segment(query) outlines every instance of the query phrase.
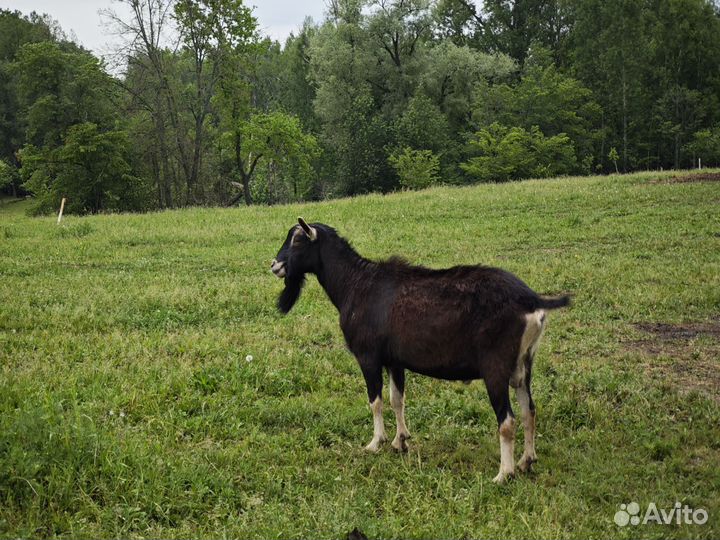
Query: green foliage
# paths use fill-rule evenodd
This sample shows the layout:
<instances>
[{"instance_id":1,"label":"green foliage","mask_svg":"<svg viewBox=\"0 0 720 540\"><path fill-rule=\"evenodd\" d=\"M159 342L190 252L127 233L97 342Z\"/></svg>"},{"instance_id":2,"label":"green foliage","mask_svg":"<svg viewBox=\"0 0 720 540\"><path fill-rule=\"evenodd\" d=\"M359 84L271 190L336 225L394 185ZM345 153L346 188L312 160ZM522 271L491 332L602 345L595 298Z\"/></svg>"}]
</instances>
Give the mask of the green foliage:
<instances>
[{"instance_id":1,"label":"green foliage","mask_svg":"<svg viewBox=\"0 0 720 540\"><path fill-rule=\"evenodd\" d=\"M409 147L405 147L389 156L389 161L399 176L401 186L410 189L423 189L435 184L439 181L440 162L439 157L430 150L415 150Z\"/></svg>"},{"instance_id":2,"label":"green foliage","mask_svg":"<svg viewBox=\"0 0 720 540\"><path fill-rule=\"evenodd\" d=\"M132 145L126 159L148 199L139 208L168 208L190 205L235 205L238 201L272 203L389 191L402 187L389 158L404 149L429 150L440 159L439 175L445 183L466 184L481 178L690 167L702 152L712 157L712 136L703 135L720 122L720 25L717 6L710 0L656 0L642 3L623 0L550 1L460 0L333 0L322 22L308 19L283 45L262 35L262 26L245 0L119 0L121 16L106 15L107 22L126 39L127 71L117 76L108 75L102 63L68 39L50 17L0 11L0 158L17 167L17 153L27 144L46 154L63 144L69 127L90 121L103 131L125 131ZM267 160L249 152L242 129L253 117L278 111L299 119L303 135L313 135L317 151L309 159ZM468 134L490 130L495 123L512 130L506 151L522 163L482 167L482 172L459 165L475 157L467 144ZM16 180L4 192L21 192ZM616 148L618 160L608 159L609 148ZM177 44L167 40L176 32Z\"/></svg>"},{"instance_id":3,"label":"green foliage","mask_svg":"<svg viewBox=\"0 0 720 540\"><path fill-rule=\"evenodd\" d=\"M617 147L622 170L644 167L678 167L690 165L690 157L682 150L700 126L708 127L717 122L720 79L709 75L720 70L720 18L712 2L705 0L661 0L653 3L629 2L622 0L590 0L583 2L568 3L574 21L569 34L569 68L590 88L603 108L601 154L603 160L609 146Z\"/></svg>"},{"instance_id":4,"label":"green foliage","mask_svg":"<svg viewBox=\"0 0 720 540\"><path fill-rule=\"evenodd\" d=\"M506 126L516 126L528 130L537 125L544 135L553 136L563 133L572 141L577 162L589 164L595 159L597 142L601 136L596 125L602 111L590 91L577 80L561 73L553 64L549 64L543 49L535 49L533 55L528 58L520 82L513 86L508 84L488 85L477 85L473 118L477 125L484 126L497 122ZM583 171L576 169L571 172L590 172L587 164Z\"/></svg>"},{"instance_id":5,"label":"green foliage","mask_svg":"<svg viewBox=\"0 0 720 540\"><path fill-rule=\"evenodd\" d=\"M490 81L497 82L508 80L517 67L508 56L496 54L492 55L465 46L459 47L448 41L444 41L437 44L428 51L419 85L423 92L431 98L447 116L450 123L455 131L460 130L467 125L468 113L472 110L474 93L478 85L486 84Z\"/></svg>"},{"instance_id":6,"label":"green foliage","mask_svg":"<svg viewBox=\"0 0 720 540\"><path fill-rule=\"evenodd\" d=\"M110 99L115 90L110 78L103 70L98 60L89 53L75 49L66 50L61 44L48 41L23 45L11 70L16 74L18 99L25 112L26 142L38 146L55 146L59 144L68 128L76 123L89 122L106 125L112 121L113 113Z\"/></svg>"},{"instance_id":7,"label":"green foliage","mask_svg":"<svg viewBox=\"0 0 720 540\"><path fill-rule=\"evenodd\" d=\"M511 2L504 0L483 0L483 12L482 27L484 31L478 39L484 47L502 52L508 55L520 64L524 64L533 47L538 45L552 51L559 57L564 52L568 26L573 14L568 8L573 4L556 0L527 0Z\"/></svg>"},{"instance_id":8,"label":"green foliage","mask_svg":"<svg viewBox=\"0 0 720 540\"><path fill-rule=\"evenodd\" d=\"M245 45L255 37L257 22L252 13L252 9L244 4L242 0L177 0L173 5L175 19L179 25L184 39L188 47L205 54L209 54L215 57L216 62L220 61L220 56Z\"/></svg>"},{"instance_id":9,"label":"green foliage","mask_svg":"<svg viewBox=\"0 0 720 540\"><path fill-rule=\"evenodd\" d=\"M11 184L15 178L15 171L13 167L4 160L0 159L0 190Z\"/></svg>"},{"instance_id":10,"label":"green foliage","mask_svg":"<svg viewBox=\"0 0 720 540\"><path fill-rule=\"evenodd\" d=\"M299 118L279 111L266 114L256 114L240 126L243 153L248 156L246 161L250 163L263 163L264 171L260 185L255 185L256 195L263 194L258 201L269 203L295 201L307 198L313 187L313 182L315 173L313 163L320 153L316 137L303 131ZM248 175L246 182L252 180Z\"/></svg>"},{"instance_id":11,"label":"green foliage","mask_svg":"<svg viewBox=\"0 0 720 540\"><path fill-rule=\"evenodd\" d=\"M549 137L544 135L537 126L533 126L529 131L518 127L509 128L498 123L493 123L488 128L482 129L475 133L469 142L471 149L480 154L460 165L466 172L478 181L486 182L490 181L497 182L527 178L543 178L558 175L569 174L577 166L573 147L569 137L563 133Z\"/></svg>"},{"instance_id":12,"label":"green foliage","mask_svg":"<svg viewBox=\"0 0 720 540\"><path fill-rule=\"evenodd\" d=\"M694 134L692 140L686 147L686 151L693 156L695 162L699 157L705 166L716 166L720 165L720 123L711 129L700 130Z\"/></svg>"},{"instance_id":13,"label":"green foliage","mask_svg":"<svg viewBox=\"0 0 720 540\"><path fill-rule=\"evenodd\" d=\"M618 168L617 163L619 159L619 156L617 151L615 147L611 147L611 148L608 154L608 158L614 165L617 174Z\"/></svg>"},{"instance_id":14,"label":"green foliage","mask_svg":"<svg viewBox=\"0 0 720 540\"><path fill-rule=\"evenodd\" d=\"M28 144L20 154L25 189L34 194L35 198L34 212L40 214L56 211L63 196L68 199L66 209L68 213L95 213L102 210L112 210L121 211L142 209L147 196L139 179L131 175L131 167L127 161L129 142L124 132L115 130L103 132L94 123L85 123L71 126L68 130L62 145L55 148L38 148Z\"/></svg>"},{"instance_id":15,"label":"green foliage","mask_svg":"<svg viewBox=\"0 0 720 540\"><path fill-rule=\"evenodd\" d=\"M438 107L427 96L419 95L410 99L406 109L398 118L396 124L396 140L399 146L407 146L417 149L427 149L436 152L442 152L450 142L450 128L447 118Z\"/></svg>"}]
</instances>

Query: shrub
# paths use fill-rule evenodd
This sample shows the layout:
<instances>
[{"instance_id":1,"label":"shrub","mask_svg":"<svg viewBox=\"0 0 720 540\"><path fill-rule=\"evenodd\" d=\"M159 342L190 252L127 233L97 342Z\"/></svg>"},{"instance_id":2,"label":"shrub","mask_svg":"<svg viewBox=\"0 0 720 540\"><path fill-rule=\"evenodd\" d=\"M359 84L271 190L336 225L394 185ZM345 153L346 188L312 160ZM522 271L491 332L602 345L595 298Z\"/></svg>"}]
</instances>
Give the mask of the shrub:
<instances>
[{"instance_id":1,"label":"shrub","mask_svg":"<svg viewBox=\"0 0 720 540\"><path fill-rule=\"evenodd\" d=\"M529 130L519 127L510 128L495 122L475 133L469 142L470 146L478 155L461 164L461 168L473 178L482 182L494 181L499 182L533 177L540 178L569 174L578 166L573 145L568 136L563 133L547 138L536 125Z\"/></svg>"},{"instance_id":2,"label":"shrub","mask_svg":"<svg viewBox=\"0 0 720 540\"><path fill-rule=\"evenodd\" d=\"M410 189L422 189L439 182L439 167L440 169L439 157L429 150L415 150L409 147L406 147L393 153L388 160L399 176L400 184L404 187Z\"/></svg>"}]
</instances>

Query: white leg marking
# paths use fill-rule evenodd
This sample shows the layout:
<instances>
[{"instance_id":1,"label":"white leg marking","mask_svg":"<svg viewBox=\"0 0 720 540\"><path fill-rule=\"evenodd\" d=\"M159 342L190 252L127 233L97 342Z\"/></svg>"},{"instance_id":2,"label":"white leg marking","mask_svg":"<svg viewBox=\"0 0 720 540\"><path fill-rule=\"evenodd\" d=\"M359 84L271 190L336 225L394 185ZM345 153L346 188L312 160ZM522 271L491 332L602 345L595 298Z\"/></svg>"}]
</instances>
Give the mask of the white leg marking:
<instances>
[{"instance_id":1,"label":"white leg marking","mask_svg":"<svg viewBox=\"0 0 720 540\"><path fill-rule=\"evenodd\" d=\"M528 354L534 356L538 346L544 330L546 318L544 310L539 310L526 315L526 326L522 336L513 383L521 410L524 428L524 451L517 467L524 472L528 471L533 462L537 460L534 441L535 437L535 411L530 411L530 396L525 386L525 359Z\"/></svg>"},{"instance_id":2,"label":"white leg marking","mask_svg":"<svg viewBox=\"0 0 720 540\"><path fill-rule=\"evenodd\" d=\"M492 481L498 484L504 483L507 478L514 476L514 460L513 456L514 450L514 443L515 421L513 417L508 415L499 428L500 450L501 458L500 469L498 474Z\"/></svg>"},{"instance_id":3,"label":"white leg marking","mask_svg":"<svg viewBox=\"0 0 720 540\"><path fill-rule=\"evenodd\" d=\"M535 451L535 411L530 409L530 396L523 382L521 386L516 389L516 395L521 409L524 428L524 451L522 456L517 465L522 472L527 472L531 466L537 459Z\"/></svg>"},{"instance_id":4,"label":"white leg marking","mask_svg":"<svg viewBox=\"0 0 720 540\"><path fill-rule=\"evenodd\" d=\"M397 427L396 430L396 435L391 444L393 448L399 451L406 452L408 447L405 441L411 437L405 423L404 412L404 394L399 391L391 374L390 376L390 397L391 405L395 414Z\"/></svg>"},{"instance_id":5,"label":"white leg marking","mask_svg":"<svg viewBox=\"0 0 720 540\"><path fill-rule=\"evenodd\" d=\"M373 427L374 425L373 437L369 444L364 448L368 451L375 452L379 451L380 445L383 442L387 440L385 433L382 412L382 397L377 397L370 405L373 416Z\"/></svg>"}]
</instances>

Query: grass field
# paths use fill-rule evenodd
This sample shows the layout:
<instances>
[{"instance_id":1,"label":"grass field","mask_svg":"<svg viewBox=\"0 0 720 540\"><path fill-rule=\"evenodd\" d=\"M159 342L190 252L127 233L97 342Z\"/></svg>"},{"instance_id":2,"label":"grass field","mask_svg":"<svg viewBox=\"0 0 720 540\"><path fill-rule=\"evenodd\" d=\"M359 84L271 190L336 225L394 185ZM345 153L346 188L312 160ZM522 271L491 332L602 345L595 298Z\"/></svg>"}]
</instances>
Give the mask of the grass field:
<instances>
[{"instance_id":1,"label":"grass field","mask_svg":"<svg viewBox=\"0 0 720 540\"><path fill-rule=\"evenodd\" d=\"M356 526L370 538L540 537L545 538L718 538L720 527L720 182L671 182L672 172L622 176L562 179L423 191L294 206L180 210L144 215L108 215L66 219L24 217L23 203L0 203L0 535L4 537L140 537L341 538ZM297 216L334 225L365 257L384 258L396 253L432 268L473 262L505 267L541 293L573 292L574 307L553 313L537 357L533 381L538 413L538 457L534 473L499 487L491 483L500 462L495 420L481 381L466 385L407 375L407 421L413 435L408 455L392 453L389 444L376 456L361 450L373 433L363 379L353 357L345 349L335 311L313 277L292 313L280 317L273 304L283 284L269 273L269 264ZM676 501L708 512L706 524L617 526L612 519L622 503L671 509ZM393 412L386 407L386 429L394 432Z\"/></svg>"}]
</instances>

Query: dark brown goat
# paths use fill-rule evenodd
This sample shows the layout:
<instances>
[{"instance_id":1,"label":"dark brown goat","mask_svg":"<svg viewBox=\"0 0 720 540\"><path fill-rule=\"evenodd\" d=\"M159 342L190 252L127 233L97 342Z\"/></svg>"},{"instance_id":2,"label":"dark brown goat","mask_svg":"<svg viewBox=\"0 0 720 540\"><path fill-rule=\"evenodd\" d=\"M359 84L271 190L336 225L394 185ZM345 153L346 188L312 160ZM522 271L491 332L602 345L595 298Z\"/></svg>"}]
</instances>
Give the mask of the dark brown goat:
<instances>
[{"instance_id":1,"label":"dark brown goat","mask_svg":"<svg viewBox=\"0 0 720 540\"><path fill-rule=\"evenodd\" d=\"M299 297L307 273L314 273L340 314L340 325L349 348L356 357L365 378L374 424L374 435L366 449L375 452L386 439L382 417L382 368L388 370L390 382L390 402L397 419L397 432L391 446L405 452L409 435L404 419L404 369L433 377L451 380L484 379L491 403L497 417L501 455L500 471L493 481L500 483L514 474L513 454L515 423L509 396L509 386L514 387L522 413L525 432L524 452L517 466L522 471L527 471L536 459L534 443L535 410L530 387L533 360L546 320L545 310L568 306L570 297L548 298L540 296L514 275L500 269L481 266L457 266L443 271L414 266L395 258L382 262L374 262L363 258L332 228L322 224L307 225L300 217L299 224L291 228L271 268L275 276L285 279L285 287L277 302L282 313L288 313Z\"/></svg>"}]
</instances>

